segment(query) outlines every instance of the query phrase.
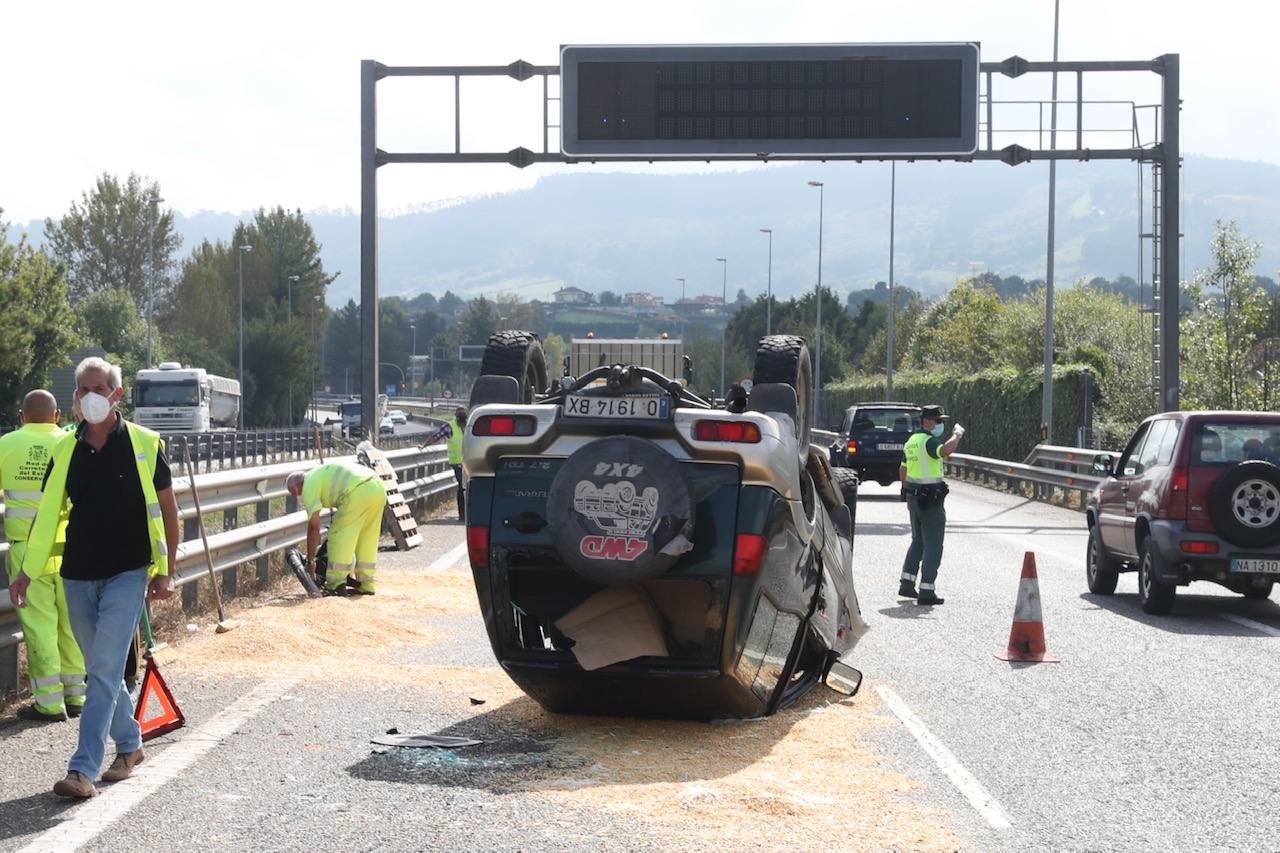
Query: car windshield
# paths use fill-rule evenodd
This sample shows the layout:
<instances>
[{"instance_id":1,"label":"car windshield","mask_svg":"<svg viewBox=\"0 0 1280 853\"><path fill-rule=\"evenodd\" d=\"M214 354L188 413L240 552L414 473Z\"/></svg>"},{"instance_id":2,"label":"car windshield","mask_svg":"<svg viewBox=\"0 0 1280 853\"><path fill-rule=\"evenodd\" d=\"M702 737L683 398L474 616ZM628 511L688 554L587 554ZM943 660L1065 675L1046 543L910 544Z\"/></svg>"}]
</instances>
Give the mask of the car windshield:
<instances>
[{"instance_id":1,"label":"car windshield","mask_svg":"<svg viewBox=\"0 0 1280 853\"><path fill-rule=\"evenodd\" d=\"M859 409L855 411L851 428L856 431L875 430L898 432L907 432L919 428L920 420L918 411L906 408L877 408L873 409Z\"/></svg>"},{"instance_id":2,"label":"car windshield","mask_svg":"<svg viewBox=\"0 0 1280 853\"><path fill-rule=\"evenodd\" d=\"M1197 426L1192 451L1192 464L1233 464L1250 460L1266 460L1280 465L1280 420L1261 423L1203 422Z\"/></svg>"},{"instance_id":3,"label":"car windshield","mask_svg":"<svg viewBox=\"0 0 1280 853\"><path fill-rule=\"evenodd\" d=\"M141 407L191 407L198 406L200 402L198 384L193 380L177 382L163 382L141 381L136 385L137 405Z\"/></svg>"}]
</instances>

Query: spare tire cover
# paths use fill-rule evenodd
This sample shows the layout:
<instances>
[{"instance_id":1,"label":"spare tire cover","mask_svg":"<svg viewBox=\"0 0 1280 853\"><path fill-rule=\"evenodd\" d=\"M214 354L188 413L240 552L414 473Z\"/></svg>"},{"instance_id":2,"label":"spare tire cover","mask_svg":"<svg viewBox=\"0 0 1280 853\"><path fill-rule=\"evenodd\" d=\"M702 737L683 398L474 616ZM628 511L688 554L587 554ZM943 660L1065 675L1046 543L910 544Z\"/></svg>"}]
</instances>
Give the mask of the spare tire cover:
<instances>
[{"instance_id":1,"label":"spare tire cover","mask_svg":"<svg viewBox=\"0 0 1280 853\"><path fill-rule=\"evenodd\" d=\"M565 459L548 492L548 518L554 542L563 562L586 581L601 585L639 581L666 573L691 546L695 506L680 464L654 442L631 436L616 436L589 443Z\"/></svg>"}]
</instances>

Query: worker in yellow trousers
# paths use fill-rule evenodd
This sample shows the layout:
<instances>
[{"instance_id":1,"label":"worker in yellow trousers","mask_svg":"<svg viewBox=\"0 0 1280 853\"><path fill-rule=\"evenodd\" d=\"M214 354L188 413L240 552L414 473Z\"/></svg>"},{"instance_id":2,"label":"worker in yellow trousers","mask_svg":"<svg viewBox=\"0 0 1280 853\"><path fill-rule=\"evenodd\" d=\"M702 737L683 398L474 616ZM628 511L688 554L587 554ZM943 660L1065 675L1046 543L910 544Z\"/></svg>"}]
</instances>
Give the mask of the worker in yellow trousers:
<instances>
[{"instance_id":1,"label":"worker in yellow trousers","mask_svg":"<svg viewBox=\"0 0 1280 853\"><path fill-rule=\"evenodd\" d=\"M59 573L61 545L65 540L65 519L57 530L55 551L47 572L32 580L26 593L27 605L17 610L23 629L27 652L28 668L34 703L17 711L20 718L39 721L60 721L79 716L85 702L86 680L85 662L71 630L62 579ZM45 390L33 390L25 396L21 412L22 428L0 437L0 483L5 499L4 530L9 546L6 562L8 579L12 582L22 567L30 532L42 495L44 479L54 443L64 435L57 425L59 411L55 398Z\"/></svg>"},{"instance_id":2,"label":"worker in yellow trousers","mask_svg":"<svg viewBox=\"0 0 1280 853\"><path fill-rule=\"evenodd\" d=\"M308 472L294 472L287 477L286 486L291 495L298 497L309 516L306 558L309 569L314 566L320 537L320 512L324 507L336 510L331 520L328 537L328 566L323 582L324 592L331 595L347 595L347 577L353 577L356 583L355 593L373 596L376 585L376 560L382 520L387 498L384 482L375 471L354 461L336 460L321 465Z\"/></svg>"}]
</instances>

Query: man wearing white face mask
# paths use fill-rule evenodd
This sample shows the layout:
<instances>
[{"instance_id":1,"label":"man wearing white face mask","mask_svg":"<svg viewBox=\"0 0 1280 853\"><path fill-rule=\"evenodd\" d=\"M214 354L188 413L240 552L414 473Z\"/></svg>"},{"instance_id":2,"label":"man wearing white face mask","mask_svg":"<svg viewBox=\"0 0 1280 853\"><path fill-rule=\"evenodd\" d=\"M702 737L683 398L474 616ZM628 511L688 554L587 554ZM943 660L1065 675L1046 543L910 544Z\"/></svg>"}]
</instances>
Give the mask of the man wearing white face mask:
<instances>
[{"instance_id":1,"label":"man wearing white face mask","mask_svg":"<svg viewBox=\"0 0 1280 853\"><path fill-rule=\"evenodd\" d=\"M905 559L900 581L899 597L916 598L919 605L941 605L944 600L936 595L936 579L941 560L946 520L944 504L948 489L943 479L943 459L954 452L965 430L957 423L949 440L943 443L944 422L949 420L941 406L931 405L921 408L921 428L910 437L904 447L904 457L900 472L904 498L908 504L912 541ZM922 575L918 594L915 586L917 572Z\"/></svg>"},{"instance_id":2,"label":"man wearing white face mask","mask_svg":"<svg viewBox=\"0 0 1280 853\"><path fill-rule=\"evenodd\" d=\"M180 539L177 506L160 436L126 421L114 410L124 394L119 367L98 358L87 358L76 368L76 396L83 424L56 442L21 570L9 588L15 605L22 608L31 578L40 576L50 559L62 510L70 503L62 575L72 629L85 658L88 677L77 748L70 761L67 776L54 785L54 794L84 799L97 793L93 781L101 767L108 736L116 743L117 755L101 781L114 782L127 778L143 757L140 732L123 679L124 666L146 596L168 598L175 590L168 568L174 564Z\"/></svg>"}]
</instances>

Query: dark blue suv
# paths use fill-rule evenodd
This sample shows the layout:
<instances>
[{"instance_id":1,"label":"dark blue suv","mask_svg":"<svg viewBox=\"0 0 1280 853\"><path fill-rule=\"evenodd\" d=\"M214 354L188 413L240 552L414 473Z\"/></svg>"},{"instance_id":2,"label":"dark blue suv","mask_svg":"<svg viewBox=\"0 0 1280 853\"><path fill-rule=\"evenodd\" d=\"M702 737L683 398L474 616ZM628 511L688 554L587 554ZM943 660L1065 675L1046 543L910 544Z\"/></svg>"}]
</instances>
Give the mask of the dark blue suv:
<instances>
[{"instance_id":1,"label":"dark blue suv","mask_svg":"<svg viewBox=\"0 0 1280 853\"><path fill-rule=\"evenodd\" d=\"M903 455L903 447L910 434L920 428L920 406L898 402L865 402L856 404L846 410L837 440L830 447L832 466L854 469L862 481L873 481L886 486L897 482Z\"/></svg>"}]
</instances>

